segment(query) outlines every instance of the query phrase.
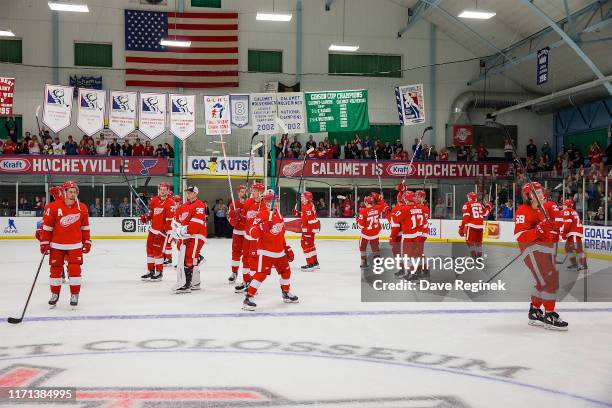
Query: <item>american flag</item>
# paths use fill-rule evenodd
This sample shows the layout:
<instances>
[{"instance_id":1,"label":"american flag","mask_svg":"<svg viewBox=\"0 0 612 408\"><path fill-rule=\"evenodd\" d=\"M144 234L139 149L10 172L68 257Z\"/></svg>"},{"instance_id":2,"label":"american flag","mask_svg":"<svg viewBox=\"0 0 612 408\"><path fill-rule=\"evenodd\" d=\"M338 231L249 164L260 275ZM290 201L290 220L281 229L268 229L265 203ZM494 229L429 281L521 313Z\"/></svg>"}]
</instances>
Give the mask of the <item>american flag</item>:
<instances>
[{"instance_id":1,"label":"american flag","mask_svg":"<svg viewBox=\"0 0 612 408\"><path fill-rule=\"evenodd\" d=\"M203 13L158 12L142 10L125 10L125 44L126 86L138 87L186 88L238 87L238 13L233 12ZM162 38L174 40L191 40L191 47L167 47L159 44Z\"/></svg>"}]
</instances>

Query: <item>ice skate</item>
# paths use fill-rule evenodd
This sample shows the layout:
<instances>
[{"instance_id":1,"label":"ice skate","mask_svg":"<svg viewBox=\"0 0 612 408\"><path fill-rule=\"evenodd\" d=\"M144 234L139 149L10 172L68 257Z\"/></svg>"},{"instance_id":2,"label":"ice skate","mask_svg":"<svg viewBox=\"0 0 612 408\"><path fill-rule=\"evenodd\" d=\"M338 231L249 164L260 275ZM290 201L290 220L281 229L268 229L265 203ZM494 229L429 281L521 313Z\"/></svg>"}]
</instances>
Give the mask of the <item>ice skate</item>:
<instances>
[{"instance_id":1,"label":"ice skate","mask_svg":"<svg viewBox=\"0 0 612 408\"><path fill-rule=\"evenodd\" d=\"M189 284L185 284L185 285L175 288L174 291L175 294L182 294L191 293L191 285Z\"/></svg>"},{"instance_id":2,"label":"ice skate","mask_svg":"<svg viewBox=\"0 0 612 408\"><path fill-rule=\"evenodd\" d=\"M141 280L145 282L149 282L151 279L154 273L154 272L151 271L141 276Z\"/></svg>"},{"instance_id":3,"label":"ice skate","mask_svg":"<svg viewBox=\"0 0 612 408\"><path fill-rule=\"evenodd\" d=\"M285 304L286 303L299 303L298 297L294 295L290 292L282 292L282 298Z\"/></svg>"},{"instance_id":4,"label":"ice skate","mask_svg":"<svg viewBox=\"0 0 612 408\"><path fill-rule=\"evenodd\" d=\"M172 264L172 260L170 259L166 259L165 261L164 259L163 266L168 266Z\"/></svg>"},{"instance_id":5,"label":"ice skate","mask_svg":"<svg viewBox=\"0 0 612 408\"><path fill-rule=\"evenodd\" d=\"M79 294L71 294L70 301L70 305L73 309L74 310L78 306Z\"/></svg>"},{"instance_id":6,"label":"ice skate","mask_svg":"<svg viewBox=\"0 0 612 408\"><path fill-rule=\"evenodd\" d=\"M544 326L544 312L539 308L534 307L531 303L530 308L530 309L528 313L528 324L532 326Z\"/></svg>"},{"instance_id":7,"label":"ice skate","mask_svg":"<svg viewBox=\"0 0 612 408\"><path fill-rule=\"evenodd\" d=\"M251 311L255 311L257 306L252 300L253 299L252 297L247 295L244 300L243 303L242 309L244 310Z\"/></svg>"},{"instance_id":8,"label":"ice skate","mask_svg":"<svg viewBox=\"0 0 612 408\"><path fill-rule=\"evenodd\" d=\"M52 293L50 300L48 302L50 308L55 308L57 303L59 299L59 294L55 293Z\"/></svg>"},{"instance_id":9,"label":"ice skate","mask_svg":"<svg viewBox=\"0 0 612 408\"><path fill-rule=\"evenodd\" d=\"M228 279L228 283L230 284L234 284L236 281L237 277L237 273L231 273L231 274Z\"/></svg>"},{"instance_id":10,"label":"ice skate","mask_svg":"<svg viewBox=\"0 0 612 408\"><path fill-rule=\"evenodd\" d=\"M193 291L196 291L201 290L201 283L196 283L198 284L192 284L190 288L192 292Z\"/></svg>"},{"instance_id":11,"label":"ice skate","mask_svg":"<svg viewBox=\"0 0 612 408\"><path fill-rule=\"evenodd\" d=\"M245 292L248 288L249 286L249 282L244 282L236 286L235 287L235 293L241 293Z\"/></svg>"},{"instance_id":12,"label":"ice skate","mask_svg":"<svg viewBox=\"0 0 612 408\"><path fill-rule=\"evenodd\" d=\"M557 313L553 311L554 312L546 312L544 316L544 328L549 330L564 331L568 331L568 323L562 320Z\"/></svg>"},{"instance_id":13,"label":"ice skate","mask_svg":"<svg viewBox=\"0 0 612 408\"><path fill-rule=\"evenodd\" d=\"M162 271L158 273L153 273L149 275L149 277L148 281L151 282L158 282L162 281L163 275Z\"/></svg>"},{"instance_id":14,"label":"ice skate","mask_svg":"<svg viewBox=\"0 0 612 408\"><path fill-rule=\"evenodd\" d=\"M362 260L360 266L361 269L364 269L368 267L368 265L367 260Z\"/></svg>"}]
</instances>

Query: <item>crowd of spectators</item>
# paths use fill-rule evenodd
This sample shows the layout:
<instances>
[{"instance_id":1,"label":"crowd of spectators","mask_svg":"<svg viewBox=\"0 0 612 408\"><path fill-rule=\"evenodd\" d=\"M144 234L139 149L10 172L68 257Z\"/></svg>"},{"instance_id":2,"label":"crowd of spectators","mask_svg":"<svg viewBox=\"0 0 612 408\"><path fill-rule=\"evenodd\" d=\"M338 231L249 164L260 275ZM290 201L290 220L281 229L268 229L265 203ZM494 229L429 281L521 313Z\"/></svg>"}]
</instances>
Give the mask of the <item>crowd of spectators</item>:
<instances>
[{"instance_id":1,"label":"crowd of spectators","mask_svg":"<svg viewBox=\"0 0 612 408\"><path fill-rule=\"evenodd\" d=\"M0 140L0 153L7 155L16 154L47 155L70 155L93 156L147 156L174 159L174 148L168 143L153 145L148 139L143 143L137 137L132 144L127 138L120 142L116 138L108 139L102 133L95 139L86 135L82 136L81 140L77 143L70 134L63 143L58 136L52 138L48 130L44 130L38 135L26 132L23 138L12 137L5 140Z\"/></svg>"}]
</instances>

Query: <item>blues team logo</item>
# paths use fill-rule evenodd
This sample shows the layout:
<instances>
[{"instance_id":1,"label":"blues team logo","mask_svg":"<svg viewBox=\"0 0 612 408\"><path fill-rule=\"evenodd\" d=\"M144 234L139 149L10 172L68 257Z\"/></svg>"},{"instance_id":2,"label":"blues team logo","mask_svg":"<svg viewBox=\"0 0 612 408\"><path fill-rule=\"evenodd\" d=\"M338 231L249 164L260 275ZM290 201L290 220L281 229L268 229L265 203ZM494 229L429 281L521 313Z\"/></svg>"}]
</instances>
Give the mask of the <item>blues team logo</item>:
<instances>
[{"instance_id":1,"label":"blues team logo","mask_svg":"<svg viewBox=\"0 0 612 408\"><path fill-rule=\"evenodd\" d=\"M131 107L129 97L127 94L120 94L112 97L112 109L115 111L134 112L134 109Z\"/></svg>"},{"instance_id":2,"label":"blues team logo","mask_svg":"<svg viewBox=\"0 0 612 408\"><path fill-rule=\"evenodd\" d=\"M99 105L98 100L98 94L94 92L85 92L81 94L80 106L82 109L97 110L102 110L102 107Z\"/></svg>"},{"instance_id":3,"label":"blues team logo","mask_svg":"<svg viewBox=\"0 0 612 408\"><path fill-rule=\"evenodd\" d=\"M193 115L193 109L190 108L189 104L189 100L186 98L178 98L172 100L172 113L181 113L186 114Z\"/></svg>"},{"instance_id":4,"label":"blues team logo","mask_svg":"<svg viewBox=\"0 0 612 408\"><path fill-rule=\"evenodd\" d=\"M148 176L149 174L149 170L155 166L157 165L158 161L157 159L143 159L139 161L141 162L142 168L140 171L140 175L144 176Z\"/></svg>"},{"instance_id":5,"label":"blues team logo","mask_svg":"<svg viewBox=\"0 0 612 408\"><path fill-rule=\"evenodd\" d=\"M150 114L157 113L162 113L162 111L159 106L159 101L157 96L148 96L150 97L143 98L142 101L142 112L145 113L152 113Z\"/></svg>"},{"instance_id":6,"label":"blues team logo","mask_svg":"<svg viewBox=\"0 0 612 408\"><path fill-rule=\"evenodd\" d=\"M64 89L60 88L56 88L54 89L49 89L47 93L47 104L54 105L60 105L68 107L69 106L66 102Z\"/></svg>"}]
</instances>

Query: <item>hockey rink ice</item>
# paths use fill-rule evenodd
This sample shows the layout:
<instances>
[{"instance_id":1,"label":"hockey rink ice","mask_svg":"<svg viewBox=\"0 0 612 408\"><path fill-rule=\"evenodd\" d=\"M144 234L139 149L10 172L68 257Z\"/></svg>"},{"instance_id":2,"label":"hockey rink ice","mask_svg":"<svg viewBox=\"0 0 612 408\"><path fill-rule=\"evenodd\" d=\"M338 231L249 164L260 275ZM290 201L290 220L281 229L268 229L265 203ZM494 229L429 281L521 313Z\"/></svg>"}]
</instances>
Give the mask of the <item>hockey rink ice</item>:
<instances>
[{"instance_id":1,"label":"hockey rink ice","mask_svg":"<svg viewBox=\"0 0 612 408\"><path fill-rule=\"evenodd\" d=\"M228 285L230 240L209 239L203 251L207 260L202 269L203 291L180 295L170 293L176 277L173 268L166 268L163 283L144 283L139 278L145 271L144 240L94 240L93 252L85 257L84 278L78 311L69 310L68 289L65 285L56 310L48 309L48 266L42 269L25 321L18 325L6 324L6 316L19 317L40 257L35 241L0 241L2 288L0 292L0 387L75 387L78 401L66 403L35 402L15 403L0 399L0 406L68 406L118 408L161 407L439 407L612 407L612 303L562 302L557 310L570 325L569 332L554 332L527 325L528 298L522 303L418 302L362 303L357 241L317 241L321 271L300 272L304 260L297 241L289 241L297 256L292 265L292 291L300 297L300 304L283 304L275 272L260 287L257 312L241 311L243 295L233 293L233 286ZM500 264L516 255L515 249L501 247L497 256ZM610 261L590 259L591 270L610 268Z\"/></svg>"}]
</instances>

